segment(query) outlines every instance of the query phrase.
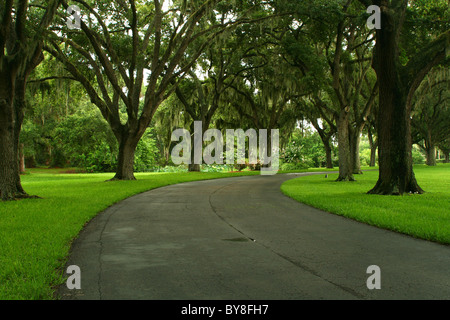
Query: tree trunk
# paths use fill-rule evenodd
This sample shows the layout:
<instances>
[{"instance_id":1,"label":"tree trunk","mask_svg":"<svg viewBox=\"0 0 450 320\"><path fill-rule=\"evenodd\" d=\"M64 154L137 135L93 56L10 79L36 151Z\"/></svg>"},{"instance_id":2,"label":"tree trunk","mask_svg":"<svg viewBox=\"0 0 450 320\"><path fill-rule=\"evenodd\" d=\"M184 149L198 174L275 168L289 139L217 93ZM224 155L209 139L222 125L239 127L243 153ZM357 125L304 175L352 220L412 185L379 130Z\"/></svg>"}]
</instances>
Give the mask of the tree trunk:
<instances>
[{"instance_id":1,"label":"tree trunk","mask_svg":"<svg viewBox=\"0 0 450 320\"><path fill-rule=\"evenodd\" d=\"M313 115L310 119L310 120L317 132L318 132L322 142L323 143L326 154L326 167L329 168L333 168L332 154L332 150L330 142L331 138L333 134L330 128L330 133L326 133L325 130L320 127L317 120ZM319 104L317 104L317 108L320 108Z\"/></svg>"},{"instance_id":2,"label":"tree trunk","mask_svg":"<svg viewBox=\"0 0 450 320\"><path fill-rule=\"evenodd\" d=\"M28 194L24 190L21 184L20 174L25 171L23 149L23 145L20 144L20 134L24 118L24 113L26 101L26 77L16 79L15 89L14 106L15 117L14 130L14 157L17 161L14 161L15 165L14 172L15 170L15 180L17 196L28 197Z\"/></svg>"},{"instance_id":3,"label":"tree trunk","mask_svg":"<svg viewBox=\"0 0 450 320\"><path fill-rule=\"evenodd\" d=\"M377 143L376 143L371 147L370 162L369 166L371 167L375 167L376 165L376 159L377 147Z\"/></svg>"},{"instance_id":4,"label":"tree trunk","mask_svg":"<svg viewBox=\"0 0 450 320\"><path fill-rule=\"evenodd\" d=\"M16 122L16 114L14 110L14 91L15 75L10 72L9 68L3 65L3 72L0 73L0 156L0 196L3 201L11 200L15 199L20 190L17 187L18 183L17 179L19 175L18 170L18 159L15 144Z\"/></svg>"},{"instance_id":5,"label":"tree trunk","mask_svg":"<svg viewBox=\"0 0 450 320\"><path fill-rule=\"evenodd\" d=\"M376 154L378 143L378 141L374 141L373 136L370 129L369 129L368 134L369 143L371 151L370 158L370 162L369 166L373 168L376 164Z\"/></svg>"},{"instance_id":6,"label":"tree trunk","mask_svg":"<svg viewBox=\"0 0 450 320\"><path fill-rule=\"evenodd\" d=\"M434 145L430 144L431 145L427 145L426 152L427 152L426 165L431 166L436 166L436 150Z\"/></svg>"},{"instance_id":7,"label":"tree trunk","mask_svg":"<svg viewBox=\"0 0 450 320\"><path fill-rule=\"evenodd\" d=\"M11 100L7 99L4 94L0 94L0 172L0 192L1 200L5 201L8 200L14 200L17 192L16 183L16 173L14 169L18 166L15 163L14 138L13 129L14 125L13 108Z\"/></svg>"},{"instance_id":8,"label":"tree trunk","mask_svg":"<svg viewBox=\"0 0 450 320\"><path fill-rule=\"evenodd\" d=\"M431 130L429 127L428 130L427 136L425 140L425 149L427 154L426 161L426 165L431 166L436 166L436 151L434 143L432 141L431 134Z\"/></svg>"},{"instance_id":9,"label":"tree trunk","mask_svg":"<svg viewBox=\"0 0 450 320\"><path fill-rule=\"evenodd\" d=\"M198 164L189 164L188 167L188 171L191 172L201 172L201 166Z\"/></svg>"},{"instance_id":10,"label":"tree trunk","mask_svg":"<svg viewBox=\"0 0 450 320\"><path fill-rule=\"evenodd\" d=\"M194 136L191 136L191 162L188 166L188 172L201 172L201 164L195 163L194 164L195 146L195 141ZM195 121L200 121L202 120L193 120L192 125L191 123L190 129L191 135L193 135L195 131L195 129L194 125ZM201 148L203 151L203 135L205 130L204 129L203 122L202 122L201 143ZM203 153L201 159L202 163L203 161Z\"/></svg>"},{"instance_id":11,"label":"tree trunk","mask_svg":"<svg viewBox=\"0 0 450 320\"><path fill-rule=\"evenodd\" d=\"M329 139L327 142L324 142L324 146L326 154L326 168L332 169L333 167L332 154L332 150Z\"/></svg>"},{"instance_id":12,"label":"tree trunk","mask_svg":"<svg viewBox=\"0 0 450 320\"><path fill-rule=\"evenodd\" d=\"M450 151L449 153L448 151L444 153L445 157L444 163L450 163Z\"/></svg>"},{"instance_id":13,"label":"tree trunk","mask_svg":"<svg viewBox=\"0 0 450 320\"><path fill-rule=\"evenodd\" d=\"M26 173L25 172L26 169L25 164L24 149L24 145L22 144L20 144L19 147L19 170L20 174Z\"/></svg>"},{"instance_id":14,"label":"tree trunk","mask_svg":"<svg viewBox=\"0 0 450 320\"><path fill-rule=\"evenodd\" d=\"M398 69L402 66L398 62L396 29L392 14L383 12L384 27L377 31L375 53L375 68L380 86L379 91L378 131L379 155L379 177L375 186L367 193L386 195L400 195L404 193L424 193L416 181L412 165L412 147L411 138L410 115L406 105L407 95L409 88L403 88Z\"/></svg>"},{"instance_id":15,"label":"tree trunk","mask_svg":"<svg viewBox=\"0 0 450 320\"><path fill-rule=\"evenodd\" d=\"M137 145L139 141L140 137L134 136L127 132L124 132L121 137L119 143L119 147L118 164L115 176L110 180L136 180L134 173L134 165L135 153Z\"/></svg>"},{"instance_id":16,"label":"tree trunk","mask_svg":"<svg viewBox=\"0 0 450 320\"><path fill-rule=\"evenodd\" d=\"M361 130L355 128L354 132L350 133L350 145L351 157L352 173L355 174L362 174L360 159L360 155L359 151Z\"/></svg>"},{"instance_id":17,"label":"tree trunk","mask_svg":"<svg viewBox=\"0 0 450 320\"><path fill-rule=\"evenodd\" d=\"M338 125L338 138L339 160L339 176L337 181L355 181L352 173L352 168L350 155L349 124L349 115L346 109L342 109L339 116Z\"/></svg>"}]
</instances>

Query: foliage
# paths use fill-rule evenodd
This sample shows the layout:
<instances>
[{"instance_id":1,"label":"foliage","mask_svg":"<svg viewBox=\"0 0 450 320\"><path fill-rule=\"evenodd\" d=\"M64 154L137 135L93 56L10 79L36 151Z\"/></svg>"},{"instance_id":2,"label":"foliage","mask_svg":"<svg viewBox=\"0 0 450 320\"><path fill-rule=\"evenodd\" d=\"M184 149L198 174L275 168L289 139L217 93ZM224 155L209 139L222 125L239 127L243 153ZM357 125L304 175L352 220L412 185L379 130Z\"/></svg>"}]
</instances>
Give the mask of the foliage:
<instances>
[{"instance_id":1,"label":"foliage","mask_svg":"<svg viewBox=\"0 0 450 320\"><path fill-rule=\"evenodd\" d=\"M72 166L85 168L88 172L109 171L113 169L115 159L112 155L116 148L115 142L109 129L105 121L99 116L97 112L84 112L80 111L63 119L55 129L54 136L56 144L61 146L61 149L68 163Z\"/></svg>"},{"instance_id":2,"label":"foliage","mask_svg":"<svg viewBox=\"0 0 450 320\"><path fill-rule=\"evenodd\" d=\"M425 157L421 151L417 146L418 145L413 145L412 152L412 160L414 165L419 164L424 164L425 162Z\"/></svg>"},{"instance_id":3,"label":"foliage","mask_svg":"<svg viewBox=\"0 0 450 320\"><path fill-rule=\"evenodd\" d=\"M292 162L290 163L282 163L280 167L280 170L283 171L293 171L297 170L308 169L309 168L308 164L299 162Z\"/></svg>"},{"instance_id":4,"label":"foliage","mask_svg":"<svg viewBox=\"0 0 450 320\"><path fill-rule=\"evenodd\" d=\"M98 110L91 108L79 109L76 113L61 117L59 121L51 118L43 123L38 122L26 121L22 130L21 140L25 147L24 152L29 166L40 165L45 165L53 167L79 167L88 172L110 172L115 170L117 165L117 143L107 123L99 114ZM160 155L154 136L153 129L149 129L138 144L135 156L135 170L139 172L152 171L158 164Z\"/></svg>"},{"instance_id":5,"label":"foliage","mask_svg":"<svg viewBox=\"0 0 450 320\"><path fill-rule=\"evenodd\" d=\"M412 129L413 142L417 143L425 150L433 151L435 146L440 144L450 138L450 106L449 102L450 98L450 72L447 68L439 67L435 67L425 78L416 92L414 102L411 121ZM420 143L423 139L424 143Z\"/></svg>"},{"instance_id":6,"label":"foliage","mask_svg":"<svg viewBox=\"0 0 450 320\"><path fill-rule=\"evenodd\" d=\"M155 171L161 161L161 156L158 149L156 140L154 130L153 128L149 128L140 140L136 149L135 157L135 161L134 168L136 172L144 172Z\"/></svg>"},{"instance_id":7,"label":"foliage","mask_svg":"<svg viewBox=\"0 0 450 320\"><path fill-rule=\"evenodd\" d=\"M289 142L279 156L282 161L281 170L291 170L316 167L326 167L326 153L319 135L318 133L309 129L304 129L303 132L296 128ZM335 157L334 161L337 161L336 156L336 150L334 150Z\"/></svg>"}]
</instances>

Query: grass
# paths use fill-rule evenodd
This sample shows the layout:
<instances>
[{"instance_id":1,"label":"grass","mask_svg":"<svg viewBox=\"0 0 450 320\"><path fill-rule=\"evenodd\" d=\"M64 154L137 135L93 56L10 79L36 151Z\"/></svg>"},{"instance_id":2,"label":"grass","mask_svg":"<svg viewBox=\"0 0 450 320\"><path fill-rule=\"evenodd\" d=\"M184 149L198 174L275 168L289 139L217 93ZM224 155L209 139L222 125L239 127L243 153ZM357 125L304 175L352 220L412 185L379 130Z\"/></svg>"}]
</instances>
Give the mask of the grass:
<instances>
[{"instance_id":1,"label":"grass","mask_svg":"<svg viewBox=\"0 0 450 320\"><path fill-rule=\"evenodd\" d=\"M357 182L335 182L338 174L329 174L326 180L323 175L308 176L286 181L281 188L282 192L296 200L314 207L372 225L402 233L415 237L450 245L450 164L440 164L435 167L415 166L414 170L418 183L427 192L421 195L409 194L402 196L383 196L366 194L375 184L378 178L378 171L366 172L362 175L355 175Z\"/></svg>"},{"instance_id":2,"label":"grass","mask_svg":"<svg viewBox=\"0 0 450 320\"><path fill-rule=\"evenodd\" d=\"M86 223L98 213L117 202L138 193L166 185L190 181L258 174L258 172L228 173L150 173L136 174L138 181L123 181L105 182L105 180L112 178L113 174L59 174L60 169L33 169L22 177L23 186L28 193L42 197L44 199L30 199L0 203L0 300L11 299L53 299L54 287L64 281L62 269L68 256L71 243Z\"/></svg>"}]
</instances>

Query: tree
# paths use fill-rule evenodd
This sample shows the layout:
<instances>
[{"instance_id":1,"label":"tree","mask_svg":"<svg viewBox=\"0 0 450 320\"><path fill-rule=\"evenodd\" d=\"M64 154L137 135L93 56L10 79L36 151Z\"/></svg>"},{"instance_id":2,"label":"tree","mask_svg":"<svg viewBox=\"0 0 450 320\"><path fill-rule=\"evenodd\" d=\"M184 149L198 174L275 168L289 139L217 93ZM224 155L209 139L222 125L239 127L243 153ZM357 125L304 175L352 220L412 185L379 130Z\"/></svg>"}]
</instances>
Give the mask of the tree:
<instances>
[{"instance_id":1,"label":"tree","mask_svg":"<svg viewBox=\"0 0 450 320\"><path fill-rule=\"evenodd\" d=\"M309 97L309 101L303 101L300 105L302 112L305 116L311 123L318 133L323 144L326 155L326 168L333 168L332 151L332 138L337 134L337 128L335 124L336 120L334 119L335 113L333 112L326 112L330 110L325 104L325 103L319 96Z\"/></svg>"},{"instance_id":2,"label":"tree","mask_svg":"<svg viewBox=\"0 0 450 320\"><path fill-rule=\"evenodd\" d=\"M361 134L375 101L377 86L375 76L371 74L370 65L372 57L372 33L364 28L359 8L350 1L331 1L327 3L327 17L323 17L324 2L314 0L309 9L301 8L297 13L299 18L293 20L289 33L284 42L289 63L300 70L306 79L310 79L312 83L311 88L315 108L319 111L323 120L329 123L326 119L333 121L336 128L339 153L339 174L338 181L354 181L353 173L360 173L359 144Z\"/></svg>"},{"instance_id":3,"label":"tree","mask_svg":"<svg viewBox=\"0 0 450 320\"><path fill-rule=\"evenodd\" d=\"M198 121L202 123L203 135L212 123L214 116L219 109L220 105L224 102L224 93L237 82L238 77L264 66L268 62L264 61L258 65L248 64L244 62L250 57L255 56L254 50L262 45L259 41L250 40L245 41L245 38L251 38L238 27L237 30L232 33L227 34L227 37L219 37L215 39L214 44L209 47L205 52L203 58L199 60L199 66L202 72L209 77L201 80L196 73L191 72L176 89L176 95L191 119L190 132L194 132L194 122ZM192 162L189 166L189 171L200 171L200 165L194 163L192 157ZM225 14L220 17L222 23L224 24ZM191 139L192 149L194 151L194 139ZM249 27L242 26L248 31ZM258 27L257 23L254 27Z\"/></svg>"},{"instance_id":4,"label":"tree","mask_svg":"<svg viewBox=\"0 0 450 320\"><path fill-rule=\"evenodd\" d=\"M62 38L55 32L46 49L54 56L63 63L72 76L83 85L92 102L99 108L103 116L110 126L119 144L118 166L114 179L125 180L135 180L133 171L136 146L148 127L159 105L172 94L183 77L190 72L196 61L214 37L220 34L230 26L247 21L244 17L239 20L233 11L226 22L209 23L205 17L213 15L220 0L196 1L174 1L165 12L161 1L156 0L151 3L135 0L111 2L98 1L94 4L83 0L75 0L87 14L87 18L81 19L81 32L68 30L64 26L58 30L66 36ZM127 119L123 122L118 114L121 107L127 111ZM69 6L63 1L64 8ZM189 51L192 46L197 49Z\"/></svg>"},{"instance_id":5,"label":"tree","mask_svg":"<svg viewBox=\"0 0 450 320\"><path fill-rule=\"evenodd\" d=\"M449 104L450 96L449 92L450 78L450 74L447 69L439 68L434 68L425 78L416 92L411 115L412 115L411 121L412 129L413 142L419 145L426 153L427 157L426 164L432 166L436 166L436 146L450 137L450 109Z\"/></svg>"},{"instance_id":6,"label":"tree","mask_svg":"<svg viewBox=\"0 0 450 320\"><path fill-rule=\"evenodd\" d=\"M378 89L378 84L370 74L370 63L372 59L371 38L371 33L364 30L359 20L355 19L346 22L347 18L343 18L337 26L334 52L328 60L332 78L332 87L335 96L333 100L337 102L338 107L337 125L340 165L338 181L354 180L353 175L362 173L360 167L359 148L360 138L375 100ZM352 9L349 1L343 6L343 13L348 15ZM330 48L329 44L326 49L328 57Z\"/></svg>"},{"instance_id":7,"label":"tree","mask_svg":"<svg viewBox=\"0 0 450 320\"><path fill-rule=\"evenodd\" d=\"M378 141L376 135L376 116L378 113L378 104L377 102L371 113L368 117L368 124L366 128L370 149L370 158L369 165L370 167L374 167L376 165L376 161L378 145Z\"/></svg>"},{"instance_id":8,"label":"tree","mask_svg":"<svg viewBox=\"0 0 450 320\"><path fill-rule=\"evenodd\" d=\"M299 98L303 95L299 83L295 81L295 75L287 64L283 63L281 56L274 49L275 53L266 48L262 56L253 58L249 64L261 65L257 68L250 68L244 73L232 84L227 96L230 105L237 113L240 117L242 123L247 123L247 126L256 129L266 129L270 132L271 129L288 129L287 132L282 133L282 139L286 139L295 127L298 114L294 100ZM270 139L267 147L270 155ZM264 62L259 61L261 58Z\"/></svg>"},{"instance_id":9,"label":"tree","mask_svg":"<svg viewBox=\"0 0 450 320\"><path fill-rule=\"evenodd\" d=\"M379 177L377 183L369 192L370 194L399 195L406 193L424 193L422 189L417 183L412 166L410 114L412 97L423 79L433 66L437 65L445 59L445 50L449 43L450 31L436 21L431 29L424 31L420 28L414 29L414 24L410 24L408 29L404 29L405 19L414 22L413 13L419 8L423 1L412 1L408 8L408 0L389 1L385 0L369 1L360 0L365 6L378 5L381 10L381 29L376 30L375 56L373 65L377 75L379 86L378 140L379 144ZM440 2L442 12L446 12L446 5ZM447 30L436 36L430 32L441 32ZM423 35L423 39L419 38L418 34Z\"/></svg>"},{"instance_id":10,"label":"tree","mask_svg":"<svg viewBox=\"0 0 450 320\"><path fill-rule=\"evenodd\" d=\"M446 163L450 163L450 138L447 139L439 143L438 146L442 152L443 152L445 157L444 162Z\"/></svg>"},{"instance_id":11,"label":"tree","mask_svg":"<svg viewBox=\"0 0 450 320\"><path fill-rule=\"evenodd\" d=\"M48 0L36 6L34 1L25 1L4 0L0 9L0 155L0 196L2 200L9 200L28 196L22 187L20 178L19 161L19 137L24 116L25 100L25 95L28 77L32 71L43 59L42 49L43 45L42 36L51 22L59 4L60 0Z\"/></svg>"},{"instance_id":12,"label":"tree","mask_svg":"<svg viewBox=\"0 0 450 320\"><path fill-rule=\"evenodd\" d=\"M175 95L171 95L168 99L163 102L156 112L152 120L156 133L158 146L164 160L163 166L167 166L170 162L170 152L172 147L175 143L171 140L173 131L181 126L184 126L186 119L186 114L183 109L179 104Z\"/></svg>"}]
</instances>

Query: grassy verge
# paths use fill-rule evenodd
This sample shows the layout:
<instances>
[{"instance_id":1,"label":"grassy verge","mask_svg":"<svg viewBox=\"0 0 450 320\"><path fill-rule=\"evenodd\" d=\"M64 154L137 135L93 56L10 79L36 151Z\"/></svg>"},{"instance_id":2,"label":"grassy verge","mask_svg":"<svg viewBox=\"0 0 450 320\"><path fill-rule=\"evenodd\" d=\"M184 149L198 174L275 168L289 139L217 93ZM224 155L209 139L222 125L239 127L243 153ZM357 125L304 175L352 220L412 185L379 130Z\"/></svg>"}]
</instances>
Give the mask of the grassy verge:
<instances>
[{"instance_id":1,"label":"grassy verge","mask_svg":"<svg viewBox=\"0 0 450 320\"><path fill-rule=\"evenodd\" d=\"M338 174L329 174L327 180L321 175L303 177L287 181L282 185L281 190L288 196L303 203L340 215L383 228L410 235L416 237L446 244L450 244L450 164L441 164L435 167L416 166L414 170L419 184L427 193L420 195L389 196L371 195L366 194L376 183L379 173L374 171L355 176L357 182L334 182Z\"/></svg>"},{"instance_id":2,"label":"grassy verge","mask_svg":"<svg viewBox=\"0 0 450 320\"><path fill-rule=\"evenodd\" d=\"M52 299L53 293L52 286L62 283L63 279L60 271L67 258L71 243L86 223L98 213L117 202L138 193L166 185L190 181L259 174L259 172L225 173L150 173L136 174L138 181L123 181L105 182L105 180L112 178L113 174L58 174L58 170L42 170L32 170L22 177L24 189L30 194L37 195L43 198L0 203L0 299Z\"/></svg>"}]
</instances>

